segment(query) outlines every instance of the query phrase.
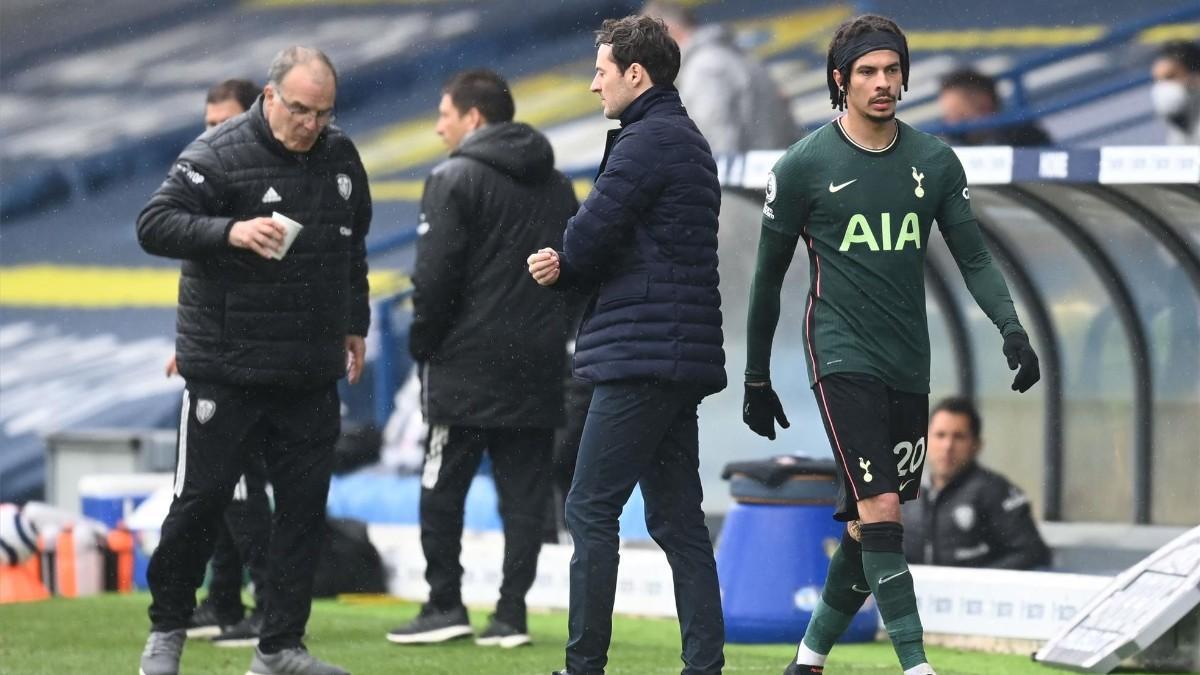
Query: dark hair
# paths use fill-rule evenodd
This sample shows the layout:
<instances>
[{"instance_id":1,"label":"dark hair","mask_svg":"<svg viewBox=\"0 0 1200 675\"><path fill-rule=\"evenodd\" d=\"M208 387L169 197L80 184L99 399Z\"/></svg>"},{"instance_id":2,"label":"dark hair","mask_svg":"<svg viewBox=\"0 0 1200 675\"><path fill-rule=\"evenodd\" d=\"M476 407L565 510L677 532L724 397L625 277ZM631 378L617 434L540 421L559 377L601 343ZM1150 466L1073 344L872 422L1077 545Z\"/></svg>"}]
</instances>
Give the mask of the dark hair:
<instances>
[{"instance_id":1,"label":"dark hair","mask_svg":"<svg viewBox=\"0 0 1200 675\"><path fill-rule=\"evenodd\" d=\"M833 108L844 109L845 101L845 88L848 84L854 63L848 63L840 71L845 86L839 89L833 78L833 72L836 68L835 55L852 40L866 34L874 32L888 32L898 37L904 51L900 53L903 89L907 90L909 71L909 56L906 36L894 21L886 17L873 14L866 14L845 21L838 27L830 43L827 58L827 81ZM897 100L900 100L900 92L897 92Z\"/></svg>"},{"instance_id":2,"label":"dark hair","mask_svg":"<svg viewBox=\"0 0 1200 675\"><path fill-rule=\"evenodd\" d=\"M655 18L660 18L690 29L696 27L698 23L695 13L691 8L676 0L651 0L642 7L641 14Z\"/></svg>"},{"instance_id":3,"label":"dark hair","mask_svg":"<svg viewBox=\"0 0 1200 675\"><path fill-rule=\"evenodd\" d=\"M941 91L956 89L988 95L996 108L999 102L996 83L994 79L971 68L964 68L950 72L942 77L940 87Z\"/></svg>"},{"instance_id":4,"label":"dark hair","mask_svg":"<svg viewBox=\"0 0 1200 675\"><path fill-rule=\"evenodd\" d=\"M1200 73L1200 44L1181 40L1166 42L1159 51L1157 58L1165 58L1177 61L1188 71L1192 73Z\"/></svg>"},{"instance_id":5,"label":"dark hair","mask_svg":"<svg viewBox=\"0 0 1200 675\"><path fill-rule=\"evenodd\" d=\"M256 85L246 79L229 79L215 85L208 90L206 98L206 104L215 104L230 100L236 100L244 110L248 110L254 102L259 94L260 90Z\"/></svg>"},{"instance_id":6,"label":"dark hair","mask_svg":"<svg viewBox=\"0 0 1200 675\"><path fill-rule=\"evenodd\" d=\"M490 123L512 122L515 112L515 104L508 84L503 77L493 71L485 69L473 69L460 72L451 77L442 88L442 92L450 97L451 101L460 114L464 114L473 108L477 109L486 121Z\"/></svg>"},{"instance_id":7,"label":"dark hair","mask_svg":"<svg viewBox=\"0 0 1200 675\"><path fill-rule=\"evenodd\" d=\"M973 402L965 397L948 397L939 402L932 410L930 414L930 420L939 412L945 412L960 415L965 415L968 419L973 438L980 439L982 431L982 421L979 413Z\"/></svg>"},{"instance_id":8,"label":"dark hair","mask_svg":"<svg viewBox=\"0 0 1200 675\"><path fill-rule=\"evenodd\" d=\"M644 67L654 85L672 85L680 68L680 50L674 39L670 37L663 21L645 16L632 15L621 19L606 19L596 34L595 46L606 45L612 46L612 57L622 75L634 62Z\"/></svg>"}]
</instances>

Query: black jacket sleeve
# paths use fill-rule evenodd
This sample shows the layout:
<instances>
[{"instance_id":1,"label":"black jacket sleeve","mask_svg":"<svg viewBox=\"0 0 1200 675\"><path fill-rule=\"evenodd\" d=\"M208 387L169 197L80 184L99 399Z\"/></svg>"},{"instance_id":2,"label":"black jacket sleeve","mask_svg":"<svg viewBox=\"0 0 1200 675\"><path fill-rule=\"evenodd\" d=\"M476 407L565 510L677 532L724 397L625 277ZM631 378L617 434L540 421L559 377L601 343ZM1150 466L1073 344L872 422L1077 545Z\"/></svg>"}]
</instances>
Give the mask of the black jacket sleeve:
<instances>
[{"instance_id":1,"label":"black jacket sleeve","mask_svg":"<svg viewBox=\"0 0 1200 675\"><path fill-rule=\"evenodd\" d=\"M203 139L196 139L183 153L172 167L165 181L152 196L137 218L137 234L140 245L150 254L181 259L197 259L228 248L228 233L234 222L232 217L219 215L229 212L223 195L225 175L217 156Z\"/></svg>"},{"instance_id":2,"label":"black jacket sleeve","mask_svg":"<svg viewBox=\"0 0 1200 675\"><path fill-rule=\"evenodd\" d=\"M362 192L354 217L354 236L351 265L351 312L349 330L351 335L366 336L370 325L370 310L367 253L365 244L373 214L373 204L369 189L369 181L360 161L356 159L359 175L356 181Z\"/></svg>"},{"instance_id":3,"label":"black jacket sleeve","mask_svg":"<svg viewBox=\"0 0 1200 675\"><path fill-rule=\"evenodd\" d=\"M459 196L454 189L456 181L450 174L450 167L442 167L427 178L422 199L421 235L417 242L415 267L413 275L413 320L410 330L409 348L414 360L424 363L434 356L459 312L470 243L469 218Z\"/></svg>"},{"instance_id":4,"label":"black jacket sleeve","mask_svg":"<svg viewBox=\"0 0 1200 675\"><path fill-rule=\"evenodd\" d=\"M1033 519L1029 499L1021 489L1005 481L998 481L988 487L988 496L979 504L984 511L982 522L986 529L984 536L996 556L988 566L1003 569L1026 570L1050 564L1050 551L1040 536Z\"/></svg>"}]
</instances>

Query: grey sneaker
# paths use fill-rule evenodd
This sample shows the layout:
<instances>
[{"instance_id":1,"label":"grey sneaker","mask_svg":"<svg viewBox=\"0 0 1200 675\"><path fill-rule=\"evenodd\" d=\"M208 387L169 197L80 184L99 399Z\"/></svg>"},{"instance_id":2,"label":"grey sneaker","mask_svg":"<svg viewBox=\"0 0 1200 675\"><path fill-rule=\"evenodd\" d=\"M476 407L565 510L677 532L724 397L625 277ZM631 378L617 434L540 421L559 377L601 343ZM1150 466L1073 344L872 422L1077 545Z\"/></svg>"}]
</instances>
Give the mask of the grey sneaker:
<instances>
[{"instance_id":1,"label":"grey sneaker","mask_svg":"<svg viewBox=\"0 0 1200 675\"><path fill-rule=\"evenodd\" d=\"M186 629L180 629L166 632L150 632L140 662L139 675L178 675L181 656L186 638Z\"/></svg>"},{"instance_id":2,"label":"grey sneaker","mask_svg":"<svg viewBox=\"0 0 1200 675\"><path fill-rule=\"evenodd\" d=\"M321 661L310 655L304 647L288 648L273 654L266 654L256 647L249 671L245 675L350 675L348 671Z\"/></svg>"},{"instance_id":3,"label":"grey sneaker","mask_svg":"<svg viewBox=\"0 0 1200 675\"><path fill-rule=\"evenodd\" d=\"M390 631L387 635L388 641L400 644L432 644L469 636L473 633L465 608L461 606L451 610L441 610L426 604L414 620Z\"/></svg>"}]
</instances>

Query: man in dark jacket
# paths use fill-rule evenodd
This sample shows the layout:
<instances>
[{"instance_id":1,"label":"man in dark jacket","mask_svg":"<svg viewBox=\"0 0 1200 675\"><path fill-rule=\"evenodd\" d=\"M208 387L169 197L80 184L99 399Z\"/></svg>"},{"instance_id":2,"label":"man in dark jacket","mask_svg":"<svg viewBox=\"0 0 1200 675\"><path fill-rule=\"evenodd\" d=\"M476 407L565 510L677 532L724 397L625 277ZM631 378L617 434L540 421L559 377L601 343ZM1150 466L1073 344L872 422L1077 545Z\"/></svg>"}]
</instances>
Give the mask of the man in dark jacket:
<instances>
[{"instance_id":1,"label":"man in dark jacket","mask_svg":"<svg viewBox=\"0 0 1200 675\"><path fill-rule=\"evenodd\" d=\"M969 68L954 71L942 77L938 103L944 123L952 125L963 124L986 119L1004 112L995 79ZM1054 145L1049 136L1036 122L1026 121L991 129L983 129L950 135L946 140L953 145L970 145L1035 146L1039 147Z\"/></svg>"},{"instance_id":2,"label":"man in dark jacket","mask_svg":"<svg viewBox=\"0 0 1200 675\"><path fill-rule=\"evenodd\" d=\"M257 645L263 619L263 595L267 587L267 545L270 539L271 514L261 450L253 449L248 452L245 472L239 480L216 535L207 598L198 604L189 622L187 633L189 638L212 637L214 645L236 647ZM229 79L212 86L206 94L204 118L206 128L212 128L250 109L262 89L245 79ZM257 605L247 617L242 599L244 567L253 583ZM173 354L165 367L168 378L179 374L176 359Z\"/></svg>"},{"instance_id":3,"label":"man in dark jacket","mask_svg":"<svg viewBox=\"0 0 1200 675\"><path fill-rule=\"evenodd\" d=\"M717 230L721 193L710 149L681 104L673 83L679 68L679 50L660 20L637 16L605 21L597 35L596 75L590 88L601 96L605 117L621 120L621 129L611 131L595 187L567 228L562 252L544 248L528 258L530 272L539 284L582 290L594 296L576 342L575 374L596 384L582 438L574 479L566 504L566 521L575 545L570 571L570 613L565 672L575 675L602 674L607 660L618 565L618 518L635 485L641 483L649 532L666 553L672 569L686 675L720 673L723 666L724 627L713 553L704 519L698 464L697 407L702 398L726 386L717 265Z\"/></svg>"},{"instance_id":4,"label":"man in dark jacket","mask_svg":"<svg viewBox=\"0 0 1200 675\"><path fill-rule=\"evenodd\" d=\"M550 466L554 429L563 422L563 374L567 327L561 296L528 280L520 266L528 254L546 241L561 241L563 227L578 205L570 181L555 169L550 141L527 124L513 122L514 103L507 83L493 71L475 70L458 73L444 86L436 130L451 150L449 159L436 167L426 183L422 203L422 234L417 244L410 351L423 370L424 411L430 428L422 477L420 520L430 598L414 620L389 632L388 640L402 644L432 643L472 635L461 595L461 542L466 495L486 449L491 459L506 541L499 601L489 626L476 640L478 644L511 647L528 643L525 597L536 575L544 521L550 505Z\"/></svg>"},{"instance_id":5,"label":"man in dark jacket","mask_svg":"<svg viewBox=\"0 0 1200 675\"><path fill-rule=\"evenodd\" d=\"M972 403L964 398L949 398L939 403L931 412L928 436L929 485L924 486L918 498L903 505L905 556L909 563L1013 569L1029 569L1050 564L1050 552L1040 536L1033 519L1029 499L1022 490L997 473L980 466L976 461L982 445L980 416Z\"/></svg>"},{"instance_id":6,"label":"man in dark jacket","mask_svg":"<svg viewBox=\"0 0 1200 675\"><path fill-rule=\"evenodd\" d=\"M264 626L249 672L263 675L281 673L328 675L345 672L309 656L301 641L310 610L313 576L321 543L334 446L341 425L336 381L348 372L353 384L362 371L369 317L365 238L372 214L366 176L354 144L332 123L337 74L327 56L315 49L289 46L273 60L263 94L247 112L212 129L188 146L138 218L138 240L149 253L182 259L176 345L178 369L186 381L180 429L174 498L149 569L152 630L140 663L143 675L168 675L178 672L185 629L222 514L245 467L246 448L263 447L276 508L270 545ZM301 223L303 230L288 229L285 218Z\"/></svg>"}]
</instances>

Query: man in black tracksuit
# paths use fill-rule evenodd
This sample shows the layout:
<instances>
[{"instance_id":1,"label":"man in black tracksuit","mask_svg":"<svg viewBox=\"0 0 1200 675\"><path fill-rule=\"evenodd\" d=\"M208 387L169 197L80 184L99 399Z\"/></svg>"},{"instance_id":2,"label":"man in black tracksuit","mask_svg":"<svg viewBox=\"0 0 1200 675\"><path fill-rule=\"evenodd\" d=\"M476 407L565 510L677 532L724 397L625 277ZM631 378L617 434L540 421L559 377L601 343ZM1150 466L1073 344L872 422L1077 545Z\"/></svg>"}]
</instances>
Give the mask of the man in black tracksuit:
<instances>
[{"instance_id":1,"label":"man in black tracksuit","mask_svg":"<svg viewBox=\"0 0 1200 675\"><path fill-rule=\"evenodd\" d=\"M979 465L976 460L982 445L980 417L972 402L961 398L950 398L939 403L931 412L928 436L928 484L923 486L918 498L902 506L905 530L904 551L908 563L1013 569L1029 569L1050 564L1050 552L1040 536L1033 519L1029 500L1025 493L1003 476Z\"/></svg>"},{"instance_id":2,"label":"man in black tracksuit","mask_svg":"<svg viewBox=\"0 0 1200 675\"><path fill-rule=\"evenodd\" d=\"M198 604L190 620L187 632L189 638L212 637L215 646L256 646L262 623L263 595L267 586L267 548L270 538L271 512L261 451L250 452L245 471L235 488L233 500L225 511L223 522L219 524L212 559L212 572L207 599ZM246 111L253 105L261 89L248 80L229 79L212 86L207 93L204 118L206 127L210 129ZM256 595L256 606L250 616L245 616L245 607L242 601L243 567L248 572ZM178 375L176 359L173 354L166 367L167 377Z\"/></svg>"},{"instance_id":3,"label":"man in black tracksuit","mask_svg":"<svg viewBox=\"0 0 1200 675\"><path fill-rule=\"evenodd\" d=\"M180 427L174 498L149 569L152 630L140 663L143 675L177 674L186 626L222 514L246 465L246 449L262 446L276 506L270 543L264 626L249 671L256 674L336 675L345 671L313 659L301 642L310 610L313 578L321 543L334 446L341 425L336 381L348 372L351 383L361 374L369 316L365 239L372 215L365 171L353 144L332 122L337 75L327 56L315 49L290 46L273 60L263 94L248 111L207 132L187 147L138 218L138 240L149 253L182 259L176 345L178 369L186 381ZM287 228L274 211L303 225L285 252Z\"/></svg>"},{"instance_id":4,"label":"man in black tracksuit","mask_svg":"<svg viewBox=\"0 0 1200 675\"><path fill-rule=\"evenodd\" d=\"M525 596L534 581L551 486L551 453L555 428L563 422L563 381L567 325L561 297L537 285L522 270L526 255L548 241L560 241L565 223L578 207L570 181L554 169L554 155L547 138L527 125L513 122L514 105L507 83L493 71L479 70L460 72L443 87L437 131L452 151L427 180L422 201L422 235L417 244L410 351L422 369L424 411L430 428L422 477L420 520L430 598L416 619L389 632L388 640L401 644L440 642L473 634L461 597L461 541L466 494L486 449L492 461L506 545L499 601L489 626L477 639L477 644L510 647L528 643Z\"/></svg>"}]
</instances>

